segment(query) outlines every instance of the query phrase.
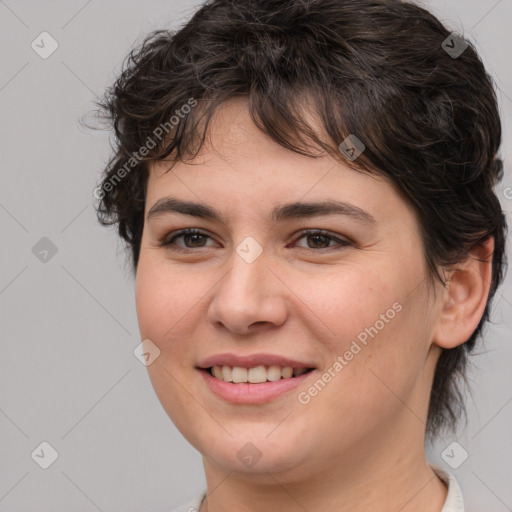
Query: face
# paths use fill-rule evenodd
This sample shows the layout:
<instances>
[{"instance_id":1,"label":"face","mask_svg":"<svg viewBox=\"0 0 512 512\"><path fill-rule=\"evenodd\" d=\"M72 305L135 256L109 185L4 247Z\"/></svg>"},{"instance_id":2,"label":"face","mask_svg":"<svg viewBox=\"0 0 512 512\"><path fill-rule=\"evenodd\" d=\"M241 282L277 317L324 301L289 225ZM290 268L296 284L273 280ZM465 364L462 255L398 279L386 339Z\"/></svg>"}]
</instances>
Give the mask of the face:
<instances>
[{"instance_id":1,"label":"face","mask_svg":"<svg viewBox=\"0 0 512 512\"><path fill-rule=\"evenodd\" d=\"M438 308L428 288L419 224L413 210L385 178L362 174L327 156L314 159L293 152L272 141L251 122L245 102L235 99L219 108L211 128L210 141L191 163L160 163L151 167L147 189L146 214L136 281L136 303L141 336L158 346L160 354L147 370L162 406L185 437L204 455L205 464L253 478L270 471L290 480L325 471L344 460L345 465L393 450L393 458L400 455L400 445L422 444L429 393L437 355L431 341ZM179 202L198 203L207 208L182 208ZM189 227L198 233L182 234Z\"/></svg>"}]
</instances>

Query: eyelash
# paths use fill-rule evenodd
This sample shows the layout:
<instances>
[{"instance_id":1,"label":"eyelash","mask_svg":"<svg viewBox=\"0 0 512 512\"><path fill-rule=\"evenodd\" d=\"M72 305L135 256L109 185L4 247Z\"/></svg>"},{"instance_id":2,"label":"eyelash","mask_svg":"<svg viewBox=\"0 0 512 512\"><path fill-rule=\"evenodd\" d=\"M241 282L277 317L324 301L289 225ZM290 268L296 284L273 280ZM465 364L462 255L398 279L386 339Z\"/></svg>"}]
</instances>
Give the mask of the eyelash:
<instances>
[{"instance_id":1,"label":"eyelash","mask_svg":"<svg viewBox=\"0 0 512 512\"><path fill-rule=\"evenodd\" d=\"M195 228L187 228L189 229L182 230L178 232L169 240L161 242L161 246L165 247L177 252L185 252L194 251L194 249L203 249L206 247L190 248L178 248L175 244L176 239L190 234L192 235L196 234L211 238L209 235ZM326 231L310 229L311 230L306 230L300 233L300 236L295 240L299 240L309 235L320 235L326 237L331 240L338 241L338 245L340 248L351 245L349 241L341 239L333 235ZM326 247L317 249L304 247L300 248L317 252L324 250L331 250L335 247Z\"/></svg>"}]
</instances>

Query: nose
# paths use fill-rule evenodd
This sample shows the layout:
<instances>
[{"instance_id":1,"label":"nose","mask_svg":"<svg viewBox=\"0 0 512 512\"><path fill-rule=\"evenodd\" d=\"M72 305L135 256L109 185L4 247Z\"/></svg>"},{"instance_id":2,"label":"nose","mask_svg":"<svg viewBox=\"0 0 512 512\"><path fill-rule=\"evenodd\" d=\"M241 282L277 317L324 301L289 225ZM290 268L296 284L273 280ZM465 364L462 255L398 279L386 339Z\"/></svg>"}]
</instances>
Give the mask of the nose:
<instances>
[{"instance_id":1,"label":"nose","mask_svg":"<svg viewBox=\"0 0 512 512\"><path fill-rule=\"evenodd\" d=\"M224 275L214 290L214 294L208 310L208 319L211 324L223 327L236 334L249 334L277 327L285 323L288 314L286 296L286 287L278 276L279 272L274 268L269 267L270 260L264 250L253 262L247 261L234 251L230 262L232 267Z\"/></svg>"}]
</instances>

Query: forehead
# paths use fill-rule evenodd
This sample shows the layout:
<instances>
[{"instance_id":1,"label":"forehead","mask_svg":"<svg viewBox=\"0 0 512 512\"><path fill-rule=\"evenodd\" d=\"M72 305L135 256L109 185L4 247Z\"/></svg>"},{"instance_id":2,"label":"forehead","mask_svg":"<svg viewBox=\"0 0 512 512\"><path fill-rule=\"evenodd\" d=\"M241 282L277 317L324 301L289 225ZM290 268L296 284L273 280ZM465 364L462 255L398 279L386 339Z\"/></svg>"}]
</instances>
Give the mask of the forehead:
<instances>
[{"instance_id":1,"label":"forehead","mask_svg":"<svg viewBox=\"0 0 512 512\"><path fill-rule=\"evenodd\" d=\"M172 162L161 161L150 165L147 193L146 214L159 201L168 196L175 198L211 205L216 211L237 210L241 213L255 210L275 217L276 205L295 202L344 201L382 221L388 216L401 215L407 206L388 179L381 175L371 175L351 168L342 159L336 160L327 154L314 158L300 154L280 145L255 125L250 116L246 101L242 99L235 99L225 103L218 108L210 124L205 143L193 160Z\"/></svg>"}]
</instances>

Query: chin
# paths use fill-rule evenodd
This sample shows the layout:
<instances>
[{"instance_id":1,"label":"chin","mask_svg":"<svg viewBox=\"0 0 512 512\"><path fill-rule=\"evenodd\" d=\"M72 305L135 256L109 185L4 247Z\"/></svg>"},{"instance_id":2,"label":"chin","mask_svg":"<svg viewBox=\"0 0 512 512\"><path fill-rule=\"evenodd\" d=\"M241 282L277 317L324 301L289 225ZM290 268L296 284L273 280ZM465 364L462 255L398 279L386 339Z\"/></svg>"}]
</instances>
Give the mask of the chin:
<instances>
[{"instance_id":1,"label":"chin","mask_svg":"<svg viewBox=\"0 0 512 512\"><path fill-rule=\"evenodd\" d=\"M242 437L225 438L220 442L216 444L216 448L212 449L212 443L201 443L195 446L209 463L214 465L226 472L250 476L253 482L255 477L261 476L261 483L268 483L269 473L276 474L286 474L290 477L299 477L304 469L311 466L311 460L303 446L289 438L285 444L282 439L277 438L271 441L263 436L259 438L251 436L252 440L247 440L247 436Z\"/></svg>"}]
</instances>

